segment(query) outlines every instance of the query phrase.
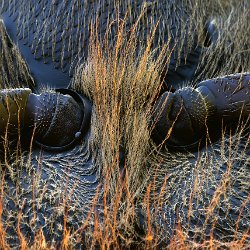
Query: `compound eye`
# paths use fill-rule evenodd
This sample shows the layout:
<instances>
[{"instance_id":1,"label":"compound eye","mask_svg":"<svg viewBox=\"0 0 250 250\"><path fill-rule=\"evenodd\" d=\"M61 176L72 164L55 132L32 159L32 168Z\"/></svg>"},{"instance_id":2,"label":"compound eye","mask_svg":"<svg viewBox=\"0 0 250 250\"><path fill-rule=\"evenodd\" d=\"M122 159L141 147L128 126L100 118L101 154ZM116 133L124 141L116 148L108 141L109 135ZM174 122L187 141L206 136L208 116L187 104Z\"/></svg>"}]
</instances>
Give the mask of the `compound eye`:
<instances>
[{"instance_id":1,"label":"compound eye","mask_svg":"<svg viewBox=\"0 0 250 250\"><path fill-rule=\"evenodd\" d=\"M46 150L63 151L68 149L77 143L85 134L89 125L90 121L91 105L86 97L81 96L72 90L64 89L59 89L54 93L46 92L39 95L31 94L31 95L28 101L27 109L27 113L29 113L29 118L32 122L35 130L34 135L35 143Z\"/></svg>"}]
</instances>

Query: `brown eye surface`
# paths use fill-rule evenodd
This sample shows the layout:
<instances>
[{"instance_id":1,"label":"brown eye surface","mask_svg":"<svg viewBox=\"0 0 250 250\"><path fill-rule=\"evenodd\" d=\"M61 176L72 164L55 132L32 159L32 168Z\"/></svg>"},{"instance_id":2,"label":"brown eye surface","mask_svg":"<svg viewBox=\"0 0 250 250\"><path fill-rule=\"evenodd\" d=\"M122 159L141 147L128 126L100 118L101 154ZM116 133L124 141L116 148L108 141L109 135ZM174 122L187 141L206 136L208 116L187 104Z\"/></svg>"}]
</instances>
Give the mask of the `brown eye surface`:
<instances>
[{"instance_id":1,"label":"brown eye surface","mask_svg":"<svg viewBox=\"0 0 250 250\"><path fill-rule=\"evenodd\" d=\"M50 150L62 151L69 148L83 137L90 122L90 105L87 99L79 95L71 90L61 89L54 93L47 92L37 95L31 94L27 105L26 118L35 129L35 143L45 149Z\"/></svg>"}]
</instances>

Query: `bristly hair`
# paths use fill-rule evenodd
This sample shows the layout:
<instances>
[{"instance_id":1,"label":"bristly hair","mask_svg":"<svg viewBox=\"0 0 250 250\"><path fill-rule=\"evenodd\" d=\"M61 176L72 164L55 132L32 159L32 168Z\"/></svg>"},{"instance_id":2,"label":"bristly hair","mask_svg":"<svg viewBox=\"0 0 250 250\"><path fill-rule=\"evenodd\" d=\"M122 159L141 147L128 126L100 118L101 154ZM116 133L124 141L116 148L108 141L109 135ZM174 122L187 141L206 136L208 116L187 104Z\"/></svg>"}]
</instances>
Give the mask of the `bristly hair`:
<instances>
[{"instance_id":1,"label":"bristly hair","mask_svg":"<svg viewBox=\"0 0 250 250\"><path fill-rule=\"evenodd\" d=\"M136 25L128 32L125 27L127 17L114 20L119 30L109 29L111 33L115 31L116 36L110 46L108 37L102 41L94 29L99 29L93 18L92 32L86 61L77 65L72 83L73 87L90 98L93 104L93 112L90 130L87 139L80 146L69 152L53 155L43 152L39 155L31 150L20 157L13 156L12 169L14 179L8 180L8 171L3 175L5 168L1 168L2 182L0 212L3 222L0 226L1 235L9 242L15 238L15 244L23 246L33 239L39 239L40 246L44 247L59 245L63 248L77 247L82 244L89 248L101 247L105 249L135 247L148 249L165 244L171 248L236 247L243 248L249 246L249 194L250 184L248 180L250 161L248 120L240 122L234 133L221 131L221 140L211 144L211 139L207 136L207 145L196 153L170 151L163 146L159 149L151 140L149 122L151 109L158 96L162 84L159 76L166 56L171 54L168 43L163 44L157 58L151 44L155 29L152 29L143 46L139 46L140 38ZM242 5L249 5L249 1L233 1L210 1L184 1L194 11L191 19L202 41L203 25L208 13L217 20L220 33L219 42L205 51L201 58L200 69L200 79L233 73L240 70L249 71L249 51L242 48L249 48L247 8ZM149 7L152 2L160 5L160 1L149 1ZM50 2L60 5L60 0ZM0 244L6 245L6 241L2 240ZM71 1L72 6L79 1ZM11 1L17 4L21 1ZM224 67L218 67L221 62ZM42 0L38 3L46 3Z\"/></svg>"},{"instance_id":2,"label":"bristly hair","mask_svg":"<svg viewBox=\"0 0 250 250\"><path fill-rule=\"evenodd\" d=\"M20 54L16 45L12 42L7 33L4 24L0 18L0 88L27 87L34 87L34 81L24 60Z\"/></svg>"}]
</instances>

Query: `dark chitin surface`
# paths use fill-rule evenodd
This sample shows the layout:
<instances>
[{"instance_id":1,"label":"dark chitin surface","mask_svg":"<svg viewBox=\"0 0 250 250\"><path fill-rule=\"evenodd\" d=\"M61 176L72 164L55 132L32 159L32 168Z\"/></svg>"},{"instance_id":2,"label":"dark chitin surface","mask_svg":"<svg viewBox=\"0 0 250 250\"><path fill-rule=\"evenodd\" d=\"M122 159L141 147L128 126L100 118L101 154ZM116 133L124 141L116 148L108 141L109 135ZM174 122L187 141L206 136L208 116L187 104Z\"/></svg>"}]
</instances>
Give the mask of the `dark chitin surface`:
<instances>
[{"instance_id":1,"label":"dark chitin surface","mask_svg":"<svg viewBox=\"0 0 250 250\"><path fill-rule=\"evenodd\" d=\"M157 26L153 46L156 48L164 43L170 42L170 50L173 50L167 75L164 77L166 85L174 85L175 88L182 83L193 79L203 45L198 42L198 38L194 31L196 26L189 20L192 10L185 7L185 1L181 0L161 1L115 1L111 0L103 1L50 1L44 0L36 1L32 0L22 1L12 1L4 0L2 3L2 17L9 34L14 41L18 46L23 56L28 64L37 84L52 87L67 87L70 82L70 77L73 73L75 66L79 61L83 61L87 56L91 33L91 24L98 25L99 37L101 41L107 33L107 26L110 30L110 41L115 38L117 24L116 20L125 18L126 26L127 31L138 19L140 13L144 13L140 19L141 23L138 27L138 37L142 45L145 46L149 34ZM207 44L216 39L213 28L212 22L209 26L204 24L204 33L210 34L207 37Z\"/></svg>"},{"instance_id":2,"label":"dark chitin surface","mask_svg":"<svg viewBox=\"0 0 250 250\"><path fill-rule=\"evenodd\" d=\"M144 26L137 30L143 45L151 28L160 19L154 42L155 47L171 39L170 47L174 49L165 83L171 85L182 83L193 79L202 48L196 35L187 28L195 28L189 21L190 7L185 8L185 1L178 0L154 1L59 1L40 0L12 1L3 0L1 13L4 23L10 36L19 47L21 53L28 65L38 87L45 85L56 87L67 87L70 82L70 77L77 62L86 60L90 35L90 23L98 20L100 38L104 35L108 24L116 19L117 8L122 19L128 9L128 30L144 8L146 14L142 22ZM176 225L180 222L188 226L187 231L190 237L201 239L209 237L211 227L215 224L214 233L219 239L222 235L225 241L234 237L234 229L239 217L238 230L243 234L249 227L249 203L244 204L249 194L249 148L248 137L235 138L225 135L223 146L219 143L193 154L167 151L162 158L162 163L158 172L150 176L156 182L157 192L162 192L162 207L156 212L154 206L150 207L152 218L165 231L161 241L167 244ZM98 153L92 139L95 128L91 123L91 128L86 132L81 144L62 153L48 152L35 148L30 152L23 154L23 162L15 161L5 174L4 193L3 202L4 206L2 218L6 227L8 242L14 246L20 243L16 230L19 214L23 214L20 224L22 234L32 242L37 232L42 229L47 241L60 240L64 234L63 222L67 213L67 227L71 229L79 229L84 223L86 217L91 208L97 189L101 198L103 195L103 174L96 156ZM192 92L190 87L171 94L184 99ZM206 209L214 205L214 197L219 198L212 215ZM205 95L207 82L203 82L197 87ZM115 37L116 28L114 24L111 29L111 37ZM219 197L218 193L224 186L229 188ZM216 86L211 86L208 91L216 90L219 98L220 94ZM145 220L138 226L145 232ZM227 85L222 82L221 87L227 93ZM162 190L166 175L168 185ZM191 115L197 114L197 106L192 110ZM218 107L225 99L217 99ZM103 204L98 199L96 209ZM98 211L100 218L103 214L101 207ZM227 171L232 161L232 172ZM204 112L205 107L200 106L198 110ZM244 97L249 98L248 94L244 91ZM230 148L233 140L235 148ZM85 245L82 240L79 244ZM221 149L225 151L223 156Z\"/></svg>"}]
</instances>

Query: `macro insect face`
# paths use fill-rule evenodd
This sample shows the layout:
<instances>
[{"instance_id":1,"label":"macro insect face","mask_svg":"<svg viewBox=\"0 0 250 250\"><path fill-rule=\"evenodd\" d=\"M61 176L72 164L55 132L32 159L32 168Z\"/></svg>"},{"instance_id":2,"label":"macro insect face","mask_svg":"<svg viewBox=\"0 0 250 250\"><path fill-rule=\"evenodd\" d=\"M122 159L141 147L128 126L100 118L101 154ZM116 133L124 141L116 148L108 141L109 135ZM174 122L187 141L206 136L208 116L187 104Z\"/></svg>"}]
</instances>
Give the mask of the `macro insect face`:
<instances>
[{"instance_id":1,"label":"macro insect face","mask_svg":"<svg viewBox=\"0 0 250 250\"><path fill-rule=\"evenodd\" d=\"M6 109L6 119L0 123L2 142L1 172L2 182L1 202L4 210L0 213L6 233L6 244L13 246L25 244L32 246L36 239L42 239L50 245L81 247L109 246L118 247L135 246L144 247L169 245L170 241L179 244L176 233L183 233L185 243L203 246L214 238L223 245L232 242L246 244L250 241L246 232L249 227L249 114L250 110L249 79L249 4L247 0L241 2L220 0L212 4L207 1L188 0L154 1L56 1L39 0L15 1L3 0L0 6L1 19L0 28L0 82L2 87L1 112ZM10 116L17 123L15 136L6 133Z\"/></svg>"}]
</instances>

